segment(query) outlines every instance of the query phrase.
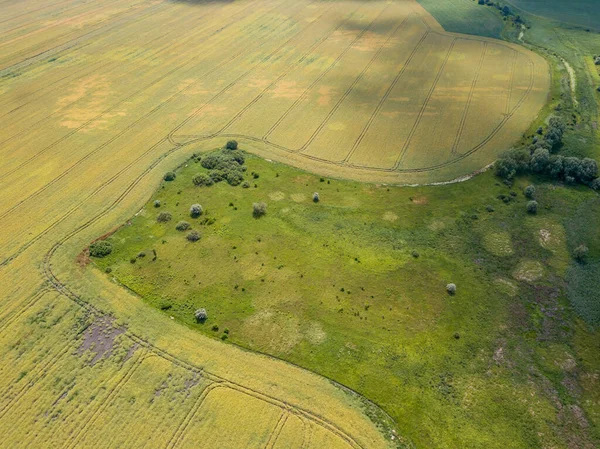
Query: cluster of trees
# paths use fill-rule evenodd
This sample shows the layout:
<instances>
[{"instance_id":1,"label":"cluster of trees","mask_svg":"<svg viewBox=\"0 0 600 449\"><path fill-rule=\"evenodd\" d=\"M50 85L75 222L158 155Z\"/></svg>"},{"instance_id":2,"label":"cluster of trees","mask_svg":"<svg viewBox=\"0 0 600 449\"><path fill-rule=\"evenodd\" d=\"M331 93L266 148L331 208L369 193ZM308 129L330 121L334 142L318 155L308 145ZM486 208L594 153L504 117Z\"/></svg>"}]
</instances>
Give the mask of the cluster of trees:
<instances>
[{"instance_id":1,"label":"cluster of trees","mask_svg":"<svg viewBox=\"0 0 600 449\"><path fill-rule=\"evenodd\" d=\"M193 183L197 186L210 186L216 183L224 180L229 184L235 186L241 184L244 180L244 173L247 168L243 165L245 162L245 158L242 152L236 149L231 149L225 148L219 152L207 155L202 158L196 156L195 160L200 162L203 167L209 170L209 174L200 174L193 178Z\"/></svg>"},{"instance_id":2,"label":"cluster of trees","mask_svg":"<svg viewBox=\"0 0 600 449\"><path fill-rule=\"evenodd\" d=\"M509 180L518 175L531 173L546 175L553 179L563 180L571 185L579 183L588 185L596 190L600 189L600 180L598 176L598 165L596 161L589 158L567 157L555 154L562 146L565 129L565 124L556 118L551 118L545 135L541 127L529 147L511 150L503 155L496 164L496 174L504 179Z\"/></svg>"},{"instance_id":3,"label":"cluster of trees","mask_svg":"<svg viewBox=\"0 0 600 449\"><path fill-rule=\"evenodd\" d=\"M478 4L481 5L489 6L497 8L504 17L507 18L513 17L515 23L522 23L522 19L521 19L520 15L515 15L513 11L511 10L509 6L501 4L492 0L478 0Z\"/></svg>"}]
</instances>

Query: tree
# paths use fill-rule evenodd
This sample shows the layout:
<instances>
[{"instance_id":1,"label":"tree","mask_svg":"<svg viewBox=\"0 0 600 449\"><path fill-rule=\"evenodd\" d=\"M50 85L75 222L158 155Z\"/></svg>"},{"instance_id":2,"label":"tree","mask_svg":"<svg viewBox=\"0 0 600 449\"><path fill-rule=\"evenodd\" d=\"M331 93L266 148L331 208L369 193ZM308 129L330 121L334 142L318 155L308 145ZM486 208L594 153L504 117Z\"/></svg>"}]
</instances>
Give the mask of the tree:
<instances>
[{"instance_id":1,"label":"tree","mask_svg":"<svg viewBox=\"0 0 600 449\"><path fill-rule=\"evenodd\" d=\"M157 217L157 222L161 223L165 223L171 220L172 218L172 217L171 213L167 212L161 212Z\"/></svg>"},{"instance_id":2,"label":"tree","mask_svg":"<svg viewBox=\"0 0 600 449\"><path fill-rule=\"evenodd\" d=\"M154 203L153 204L155 208L159 208L161 205L161 204L160 200L154 200Z\"/></svg>"},{"instance_id":3,"label":"tree","mask_svg":"<svg viewBox=\"0 0 600 449\"><path fill-rule=\"evenodd\" d=\"M535 173L541 173L545 172L548 166L550 159L550 154L548 150L544 148L536 148L531 158L530 164L531 170Z\"/></svg>"},{"instance_id":4,"label":"tree","mask_svg":"<svg viewBox=\"0 0 600 449\"><path fill-rule=\"evenodd\" d=\"M526 208L527 212L531 214L535 214L537 213L538 205L537 201L533 200L528 202Z\"/></svg>"},{"instance_id":5,"label":"tree","mask_svg":"<svg viewBox=\"0 0 600 449\"><path fill-rule=\"evenodd\" d=\"M199 204L193 204L190 208L190 215L194 218L196 218L203 214L203 209L201 205Z\"/></svg>"},{"instance_id":6,"label":"tree","mask_svg":"<svg viewBox=\"0 0 600 449\"><path fill-rule=\"evenodd\" d=\"M95 242L90 245L89 250L90 256L98 258L102 258L108 256L112 251L112 244L108 241L104 240L100 240Z\"/></svg>"},{"instance_id":7,"label":"tree","mask_svg":"<svg viewBox=\"0 0 600 449\"><path fill-rule=\"evenodd\" d=\"M532 199L534 198L536 190L534 186L532 185L528 185L524 190L524 194L527 198Z\"/></svg>"},{"instance_id":8,"label":"tree","mask_svg":"<svg viewBox=\"0 0 600 449\"><path fill-rule=\"evenodd\" d=\"M502 158L497 161L495 165L495 169L496 175L504 179L510 180L516 175L517 171L517 165L515 161L511 158Z\"/></svg>"},{"instance_id":9,"label":"tree","mask_svg":"<svg viewBox=\"0 0 600 449\"><path fill-rule=\"evenodd\" d=\"M235 140L229 140L226 145L226 149L231 150L237 150L238 146L238 142Z\"/></svg>"},{"instance_id":10,"label":"tree","mask_svg":"<svg viewBox=\"0 0 600 449\"><path fill-rule=\"evenodd\" d=\"M589 250L587 246L584 244L582 244L575 248L573 252L573 256L578 262L583 263L587 258Z\"/></svg>"},{"instance_id":11,"label":"tree","mask_svg":"<svg viewBox=\"0 0 600 449\"><path fill-rule=\"evenodd\" d=\"M204 186L208 187L213 185L215 183L214 182L211 177L205 174L199 174L192 179L193 184L197 186Z\"/></svg>"},{"instance_id":12,"label":"tree","mask_svg":"<svg viewBox=\"0 0 600 449\"><path fill-rule=\"evenodd\" d=\"M263 202L259 202L261 203L253 203L253 215L256 219L265 215L267 211L267 204Z\"/></svg>"},{"instance_id":13,"label":"tree","mask_svg":"<svg viewBox=\"0 0 600 449\"><path fill-rule=\"evenodd\" d=\"M177 175L173 172L168 172L164 175L163 179L166 181L171 181L175 180L176 176Z\"/></svg>"},{"instance_id":14,"label":"tree","mask_svg":"<svg viewBox=\"0 0 600 449\"><path fill-rule=\"evenodd\" d=\"M201 308L196 310L194 315L197 322L202 323L207 320L208 316L206 310L203 308Z\"/></svg>"},{"instance_id":15,"label":"tree","mask_svg":"<svg viewBox=\"0 0 600 449\"><path fill-rule=\"evenodd\" d=\"M177 223L176 228L177 231L185 231L191 228L191 226L189 222L185 221L181 221Z\"/></svg>"},{"instance_id":16,"label":"tree","mask_svg":"<svg viewBox=\"0 0 600 449\"><path fill-rule=\"evenodd\" d=\"M193 230L186 235L186 239L191 242L195 242L200 240L201 239L201 235L198 231L194 230Z\"/></svg>"}]
</instances>

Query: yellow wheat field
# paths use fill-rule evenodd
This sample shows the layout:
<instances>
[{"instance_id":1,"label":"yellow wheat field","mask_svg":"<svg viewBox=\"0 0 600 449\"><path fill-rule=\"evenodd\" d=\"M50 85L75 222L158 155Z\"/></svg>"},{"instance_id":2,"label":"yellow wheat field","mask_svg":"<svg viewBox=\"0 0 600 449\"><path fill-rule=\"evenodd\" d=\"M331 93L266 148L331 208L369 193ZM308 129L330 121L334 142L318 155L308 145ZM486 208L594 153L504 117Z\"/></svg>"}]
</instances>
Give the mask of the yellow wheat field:
<instances>
[{"instance_id":1,"label":"yellow wheat field","mask_svg":"<svg viewBox=\"0 0 600 449\"><path fill-rule=\"evenodd\" d=\"M481 168L519 136L545 101L550 81L545 61L521 48L497 41L448 34L413 0L367 1L254 0L190 2L155 0L0 0L0 341L0 448L185 448L189 447L250 448L385 448L400 441L391 428L379 429L367 416L364 400L320 377L290 365L203 337L149 307L105 276L78 263L78 255L90 240L124 222L144 204L164 173L196 151L204 151L234 136L251 152L323 173L372 181L405 183L445 180Z\"/></svg>"}]
</instances>

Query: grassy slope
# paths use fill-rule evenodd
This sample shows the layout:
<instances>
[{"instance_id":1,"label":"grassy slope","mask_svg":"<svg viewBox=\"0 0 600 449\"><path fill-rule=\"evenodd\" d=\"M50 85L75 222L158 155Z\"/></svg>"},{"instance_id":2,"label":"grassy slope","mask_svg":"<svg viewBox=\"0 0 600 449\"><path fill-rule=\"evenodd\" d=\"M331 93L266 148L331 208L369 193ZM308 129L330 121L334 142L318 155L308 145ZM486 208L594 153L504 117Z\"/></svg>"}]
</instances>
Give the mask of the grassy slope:
<instances>
[{"instance_id":1,"label":"grassy slope","mask_svg":"<svg viewBox=\"0 0 600 449\"><path fill-rule=\"evenodd\" d=\"M600 3L596 0L542 0L504 0L508 3L531 14L546 17L552 19L583 26L598 29L600 26Z\"/></svg>"},{"instance_id":2,"label":"grassy slope","mask_svg":"<svg viewBox=\"0 0 600 449\"><path fill-rule=\"evenodd\" d=\"M443 1L435 0L416 0L444 27L445 31L460 33L478 35L500 39L503 27L503 22L499 17L491 8L481 7L469 0L447 0Z\"/></svg>"},{"instance_id":3,"label":"grassy slope","mask_svg":"<svg viewBox=\"0 0 600 449\"><path fill-rule=\"evenodd\" d=\"M527 216L521 194L508 206L495 198L510 191L487 174L467 183L435 188L392 188L341 181L320 182L319 177L253 157L247 162L249 172L258 172L257 188L244 189L221 184L208 188L193 188L191 178L203 169L196 163L182 170L174 183L166 183L153 198L163 201L159 210L150 203L111 239L116 251L98 265L157 307L171 306L166 313L206 334L219 338L228 327L231 342L285 359L346 384L384 407L397 421L403 433L420 447L565 447L569 438L588 443L597 438L597 386L598 350L594 346L595 335L579 323L576 335L572 329L576 321L566 304L564 278L570 264L569 250L581 242L581 234L570 231L600 218L597 196L590 191L543 185L538 196L543 207L537 217ZM204 234L201 241L192 245L174 227L179 219L187 219ZM531 282L517 280L514 273L528 260L543 269L543 277ZM201 202L214 225L201 225L186 216L190 203ZM251 217L252 202L267 201L269 213L259 220ZM600 260L600 241L589 234L585 239L592 252L592 262ZM193 310L205 306L210 316L204 325L193 323ZM169 224L157 224L154 219L160 210L169 210L175 218ZM447 282L457 282L459 294L450 298L444 290ZM550 230L551 239L541 247L539 230ZM578 428L579 409L591 426L585 430ZM313 191L320 191L322 201L315 205L310 199ZM528 180L521 180L514 188L518 193ZM494 205L494 213L484 211L487 204ZM142 250L148 255L130 262ZM157 250L158 260L152 261L152 248ZM582 208L589 212L587 217L577 212Z\"/></svg>"}]
</instances>

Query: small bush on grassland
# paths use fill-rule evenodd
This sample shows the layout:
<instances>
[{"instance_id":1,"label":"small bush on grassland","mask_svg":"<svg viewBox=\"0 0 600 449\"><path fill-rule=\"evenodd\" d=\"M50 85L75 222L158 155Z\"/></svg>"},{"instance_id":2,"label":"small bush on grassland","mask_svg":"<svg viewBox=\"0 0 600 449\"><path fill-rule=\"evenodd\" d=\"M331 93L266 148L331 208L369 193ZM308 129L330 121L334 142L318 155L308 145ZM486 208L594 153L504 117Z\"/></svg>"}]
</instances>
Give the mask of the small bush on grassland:
<instances>
[{"instance_id":1,"label":"small bush on grassland","mask_svg":"<svg viewBox=\"0 0 600 449\"><path fill-rule=\"evenodd\" d=\"M532 185L528 185L524 190L524 194L527 198L532 199L534 198L536 190L534 186Z\"/></svg>"},{"instance_id":2,"label":"small bush on grassland","mask_svg":"<svg viewBox=\"0 0 600 449\"><path fill-rule=\"evenodd\" d=\"M243 180L243 175L241 172L237 171L231 171L227 173L225 177L229 185L235 186L239 185Z\"/></svg>"},{"instance_id":3,"label":"small bush on grassland","mask_svg":"<svg viewBox=\"0 0 600 449\"><path fill-rule=\"evenodd\" d=\"M172 218L172 217L171 213L167 212L161 212L157 217L157 222L161 223L165 223L171 220Z\"/></svg>"},{"instance_id":4,"label":"small bush on grassland","mask_svg":"<svg viewBox=\"0 0 600 449\"><path fill-rule=\"evenodd\" d=\"M203 209L201 205L199 204L193 204L190 208L190 215L194 218L196 218L203 214Z\"/></svg>"},{"instance_id":5,"label":"small bush on grassland","mask_svg":"<svg viewBox=\"0 0 600 449\"><path fill-rule=\"evenodd\" d=\"M204 186L208 187L213 185L214 183L213 179L209 176L205 174L199 174L192 179L193 184L197 186Z\"/></svg>"},{"instance_id":6,"label":"small bush on grassland","mask_svg":"<svg viewBox=\"0 0 600 449\"><path fill-rule=\"evenodd\" d=\"M98 258L102 258L108 256L112 251L112 245L110 242L103 240L91 243L89 250L90 256Z\"/></svg>"},{"instance_id":7,"label":"small bush on grassland","mask_svg":"<svg viewBox=\"0 0 600 449\"><path fill-rule=\"evenodd\" d=\"M589 250L587 246L584 244L580 244L573 252L573 257L579 262L584 262L587 258Z\"/></svg>"},{"instance_id":8,"label":"small bush on grassland","mask_svg":"<svg viewBox=\"0 0 600 449\"><path fill-rule=\"evenodd\" d=\"M226 145L226 149L231 150L237 150L238 146L238 144L236 140L229 140Z\"/></svg>"},{"instance_id":9,"label":"small bush on grassland","mask_svg":"<svg viewBox=\"0 0 600 449\"><path fill-rule=\"evenodd\" d=\"M253 203L253 215L256 219L265 215L267 211L267 204L263 202L260 203Z\"/></svg>"},{"instance_id":10,"label":"small bush on grassland","mask_svg":"<svg viewBox=\"0 0 600 449\"><path fill-rule=\"evenodd\" d=\"M191 226L189 222L185 221L179 221L181 222L177 223L176 228L177 231L185 231L189 229L190 229Z\"/></svg>"},{"instance_id":11,"label":"small bush on grassland","mask_svg":"<svg viewBox=\"0 0 600 449\"><path fill-rule=\"evenodd\" d=\"M451 295L453 295L455 294L457 289L455 284L453 283L448 283L446 287L447 292Z\"/></svg>"},{"instance_id":12,"label":"small bush on grassland","mask_svg":"<svg viewBox=\"0 0 600 449\"><path fill-rule=\"evenodd\" d=\"M161 205L161 204L160 200L155 200L153 204L155 208L159 208Z\"/></svg>"},{"instance_id":13,"label":"small bush on grassland","mask_svg":"<svg viewBox=\"0 0 600 449\"><path fill-rule=\"evenodd\" d=\"M314 192L313 195L313 202L317 203L318 202L320 201L319 193L318 192Z\"/></svg>"},{"instance_id":14,"label":"small bush on grassland","mask_svg":"<svg viewBox=\"0 0 600 449\"><path fill-rule=\"evenodd\" d=\"M199 232L194 230L193 230L187 234L186 239L191 242L195 242L199 240L200 240L201 236Z\"/></svg>"},{"instance_id":15,"label":"small bush on grassland","mask_svg":"<svg viewBox=\"0 0 600 449\"><path fill-rule=\"evenodd\" d=\"M206 310L203 308L199 309L197 309L194 314L197 321L198 322L202 322L206 321L207 317L208 317L207 314Z\"/></svg>"},{"instance_id":16,"label":"small bush on grassland","mask_svg":"<svg viewBox=\"0 0 600 449\"><path fill-rule=\"evenodd\" d=\"M527 212L531 214L535 214L537 213L538 205L537 201L533 200L528 202L526 208Z\"/></svg>"},{"instance_id":17,"label":"small bush on grassland","mask_svg":"<svg viewBox=\"0 0 600 449\"><path fill-rule=\"evenodd\" d=\"M176 176L177 175L173 172L168 172L164 175L163 179L166 181L171 181L175 180Z\"/></svg>"},{"instance_id":18,"label":"small bush on grassland","mask_svg":"<svg viewBox=\"0 0 600 449\"><path fill-rule=\"evenodd\" d=\"M250 183L248 181L244 181L242 184L242 188L250 188Z\"/></svg>"}]
</instances>

